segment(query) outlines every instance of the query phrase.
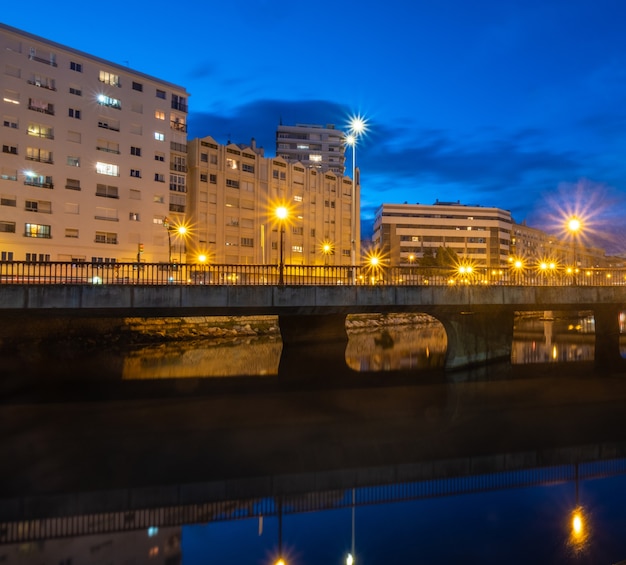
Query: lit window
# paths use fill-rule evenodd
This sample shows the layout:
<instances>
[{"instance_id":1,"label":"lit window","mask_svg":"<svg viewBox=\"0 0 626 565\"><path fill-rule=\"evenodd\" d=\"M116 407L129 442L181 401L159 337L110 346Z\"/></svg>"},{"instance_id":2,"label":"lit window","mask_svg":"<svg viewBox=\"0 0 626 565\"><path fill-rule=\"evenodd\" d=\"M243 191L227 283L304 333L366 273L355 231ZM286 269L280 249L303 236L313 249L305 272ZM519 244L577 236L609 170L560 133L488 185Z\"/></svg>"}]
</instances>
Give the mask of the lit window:
<instances>
[{"instance_id":1,"label":"lit window","mask_svg":"<svg viewBox=\"0 0 626 565\"><path fill-rule=\"evenodd\" d=\"M100 174L112 176L119 176L119 166L112 164L100 162L96 162L96 173Z\"/></svg>"},{"instance_id":2,"label":"lit window","mask_svg":"<svg viewBox=\"0 0 626 565\"><path fill-rule=\"evenodd\" d=\"M154 135L155 140L160 141L165 141L165 137L164 133L159 132L155 132Z\"/></svg>"},{"instance_id":3,"label":"lit window","mask_svg":"<svg viewBox=\"0 0 626 565\"><path fill-rule=\"evenodd\" d=\"M296 202L301 202L303 201L303 197L300 195L294 195L293 200Z\"/></svg>"},{"instance_id":4,"label":"lit window","mask_svg":"<svg viewBox=\"0 0 626 565\"><path fill-rule=\"evenodd\" d=\"M107 96L103 94L99 94L97 98L98 104L109 107L117 109L121 109L121 104L120 100Z\"/></svg>"},{"instance_id":5,"label":"lit window","mask_svg":"<svg viewBox=\"0 0 626 565\"><path fill-rule=\"evenodd\" d=\"M102 70L99 73L99 80L105 84L115 86L120 86L119 76Z\"/></svg>"},{"instance_id":6,"label":"lit window","mask_svg":"<svg viewBox=\"0 0 626 565\"><path fill-rule=\"evenodd\" d=\"M238 166L237 161L234 159L227 158L226 161L226 167L235 170L239 167Z\"/></svg>"},{"instance_id":7,"label":"lit window","mask_svg":"<svg viewBox=\"0 0 626 565\"><path fill-rule=\"evenodd\" d=\"M322 162L322 155L318 154L311 154L309 157L310 161L315 162Z\"/></svg>"},{"instance_id":8,"label":"lit window","mask_svg":"<svg viewBox=\"0 0 626 565\"><path fill-rule=\"evenodd\" d=\"M156 112L155 110L155 118L161 120L165 120L165 112L157 110Z\"/></svg>"}]
</instances>

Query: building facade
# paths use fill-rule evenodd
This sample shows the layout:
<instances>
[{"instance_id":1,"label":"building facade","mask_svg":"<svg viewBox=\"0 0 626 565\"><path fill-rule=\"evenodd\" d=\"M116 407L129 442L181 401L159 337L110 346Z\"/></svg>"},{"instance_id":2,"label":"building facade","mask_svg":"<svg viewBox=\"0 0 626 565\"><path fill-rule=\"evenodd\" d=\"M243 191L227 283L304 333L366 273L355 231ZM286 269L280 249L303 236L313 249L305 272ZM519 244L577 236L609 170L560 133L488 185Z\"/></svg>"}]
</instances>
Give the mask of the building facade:
<instances>
[{"instance_id":1,"label":"building facade","mask_svg":"<svg viewBox=\"0 0 626 565\"><path fill-rule=\"evenodd\" d=\"M325 172L298 162L288 162L280 157L266 157L253 145L219 144L211 137L190 140L188 145L189 213L186 219L188 223L188 262L203 254L211 263L230 264L278 264L280 259L281 229L284 263L295 265L351 265L352 214L353 204L358 213L360 207L358 183L354 185L354 202L352 179L329 171ZM287 218L282 221L276 217L277 207L287 208ZM360 242L360 228L357 224L355 238ZM357 244L357 258L360 250Z\"/></svg>"},{"instance_id":2,"label":"building facade","mask_svg":"<svg viewBox=\"0 0 626 565\"><path fill-rule=\"evenodd\" d=\"M298 162L306 168L313 168L323 172L330 171L340 175L345 174L345 149L344 134L333 125L329 124L325 126L317 125L298 124L293 126L284 125L281 123L278 127L276 133L276 156L282 158L288 162Z\"/></svg>"},{"instance_id":3,"label":"building facade","mask_svg":"<svg viewBox=\"0 0 626 565\"><path fill-rule=\"evenodd\" d=\"M186 158L188 94L184 88L4 25L0 25L0 71L2 75L2 149L0 165L0 259L20 261L72 261L121 262L141 260L155 262L168 260L168 232L163 226L181 221L187 211L187 169Z\"/></svg>"},{"instance_id":4,"label":"building facade","mask_svg":"<svg viewBox=\"0 0 626 565\"><path fill-rule=\"evenodd\" d=\"M459 203L449 203L437 202L433 205L384 204L378 209L375 219L373 240L375 245L391 266L407 264L424 256L424 252L430 248L434 253L440 247L444 246L452 249L461 257L466 258L478 266L493 268L505 265L509 255L511 227L512 221L510 212L498 208L463 205Z\"/></svg>"}]
</instances>

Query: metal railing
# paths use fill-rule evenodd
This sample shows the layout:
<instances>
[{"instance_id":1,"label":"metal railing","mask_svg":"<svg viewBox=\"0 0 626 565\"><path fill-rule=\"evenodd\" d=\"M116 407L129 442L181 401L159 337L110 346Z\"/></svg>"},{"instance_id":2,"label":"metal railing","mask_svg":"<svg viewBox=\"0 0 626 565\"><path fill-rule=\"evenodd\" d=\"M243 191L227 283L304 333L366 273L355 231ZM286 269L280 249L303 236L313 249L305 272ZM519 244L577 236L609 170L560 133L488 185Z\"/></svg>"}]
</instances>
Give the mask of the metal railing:
<instances>
[{"instance_id":1,"label":"metal railing","mask_svg":"<svg viewBox=\"0 0 626 565\"><path fill-rule=\"evenodd\" d=\"M113 284L170 285L174 284L197 285L278 285L281 278L280 265L237 265L215 264L63 262L33 262L5 261L0 263L0 284ZM284 265L282 276L285 285L362 285L431 286L472 285L547 286L605 286L626 285L626 269L602 268L592 268L569 272L553 272L548 274L535 270L516 271L507 269L475 269L469 274L458 269L409 266L394 267L348 266Z\"/></svg>"}]
</instances>

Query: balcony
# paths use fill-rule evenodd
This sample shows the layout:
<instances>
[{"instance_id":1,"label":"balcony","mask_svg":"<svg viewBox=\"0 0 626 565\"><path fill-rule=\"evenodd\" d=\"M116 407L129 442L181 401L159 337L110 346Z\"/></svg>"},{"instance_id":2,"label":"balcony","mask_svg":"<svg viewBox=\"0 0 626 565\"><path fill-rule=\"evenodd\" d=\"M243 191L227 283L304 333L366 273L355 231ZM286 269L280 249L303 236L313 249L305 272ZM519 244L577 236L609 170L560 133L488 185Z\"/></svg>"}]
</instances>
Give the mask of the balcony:
<instances>
[{"instance_id":1,"label":"balcony","mask_svg":"<svg viewBox=\"0 0 626 565\"><path fill-rule=\"evenodd\" d=\"M54 106L52 105L43 106L35 105L31 103L29 103L28 108L30 110L36 111L48 115L54 115Z\"/></svg>"},{"instance_id":2,"label":"balcony","mask_svg":"<svg viewBox=\"0 0 626 565\"><path fill-rule=\"evenodd\" d=\"M48 84L44 82L35 80L27 80L28 84L32 85L49 90L53 91L57 90L55 86L52 84Z\"/></svg>"},{"instance_id":3,"label":"balcony","mask_svg":"<svg viewBox=\"0 0 626 565\"><path fill-rule=\"evenodd\" d=\"M31 180L25 180L23 185L30 186L41 188L53 189L54 187L53 182L51 181L42 181L37 179Z\"/></svg>"},{"instance_id":4,"label":"balcony","mask_svg":"<svg viewBox=\"0 0 626 565\"><path fill-rule=\"evenodd\" d=\"M40 163L53 164L53 160L52 156L45 157L41 156L38 156L28 155L24 158L29 161L39 162Z\"/></svg>"}]
</instances>

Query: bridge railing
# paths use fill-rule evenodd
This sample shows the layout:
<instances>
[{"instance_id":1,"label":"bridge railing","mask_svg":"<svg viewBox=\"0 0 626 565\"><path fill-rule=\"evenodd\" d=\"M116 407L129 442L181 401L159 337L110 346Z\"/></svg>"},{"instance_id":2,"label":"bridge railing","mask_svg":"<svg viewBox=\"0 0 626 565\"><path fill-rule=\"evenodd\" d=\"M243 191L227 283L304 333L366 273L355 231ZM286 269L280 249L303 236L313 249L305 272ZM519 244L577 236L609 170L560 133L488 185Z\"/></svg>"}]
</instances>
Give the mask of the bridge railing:
<instances>
[{"instance_id":1,"label":"bridge railing","mask_svg":"<svg viewBox=\"0 0 626 565\"><path fill-rule=\"evenodd\" d=\"M461 268L405 266L396 267L295 265L284 265L282 272L278 265L183 264L177 263L99 263L77 262L0 262L0 284L57 285L67 284L162 285L344 285L448 286L453 285L584 286L603 286L626 285L626 269L606 268L591 268L572 271L563 270L548 273L530 269L524 270L475 268L470 271Z\"/></svg>"}]
</instances>

